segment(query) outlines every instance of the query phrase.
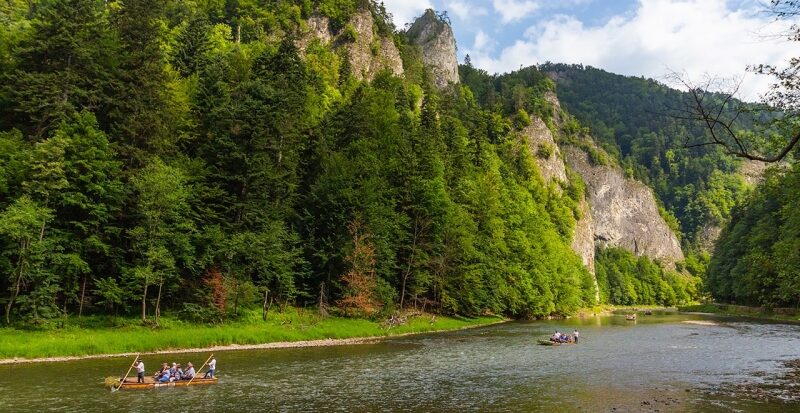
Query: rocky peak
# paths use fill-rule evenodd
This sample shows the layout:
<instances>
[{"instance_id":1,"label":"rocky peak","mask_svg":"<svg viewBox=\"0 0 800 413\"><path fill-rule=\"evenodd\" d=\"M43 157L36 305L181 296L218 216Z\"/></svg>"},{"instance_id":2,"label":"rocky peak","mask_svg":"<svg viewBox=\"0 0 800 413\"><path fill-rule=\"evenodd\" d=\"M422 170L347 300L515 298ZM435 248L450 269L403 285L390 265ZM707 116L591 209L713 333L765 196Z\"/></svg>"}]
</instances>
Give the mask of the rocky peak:
<instances>
[{"instance_id":1,"label":"rocky peak","mask_svg":"<svg viewBox=\"0 0 800 413\"><path fill-rule=\"evenodd\" d=\"M372 80L379 71L387 70L396 76L402 76L404 72L401 56L392 38L380 36L375 31L373 16L369 9L361 9L355 13L348 23L338 33L332 33L329 18L324 16L318 15L313 16L306 21L304 30L300 35L296 43L301 52L305 52L309 44L316 39L323 44L332 44L337 48L345 48L352 70L353 76L360 80Z\"/></svg>"},{"instance_id":2,"label":"rocky peak","mask_svg":"<svg viewBox=\"0 0 800 413\"><path fill-rule=\"evenodd\" d=\"M451 27L448 21L431 9L427 9L423 15L415 20L407 32L410 43L421 48L423 62L433 74L435 83L438 88L444 88L450 83L459 83L456 41Z\"/></svg>"}]
</instances>

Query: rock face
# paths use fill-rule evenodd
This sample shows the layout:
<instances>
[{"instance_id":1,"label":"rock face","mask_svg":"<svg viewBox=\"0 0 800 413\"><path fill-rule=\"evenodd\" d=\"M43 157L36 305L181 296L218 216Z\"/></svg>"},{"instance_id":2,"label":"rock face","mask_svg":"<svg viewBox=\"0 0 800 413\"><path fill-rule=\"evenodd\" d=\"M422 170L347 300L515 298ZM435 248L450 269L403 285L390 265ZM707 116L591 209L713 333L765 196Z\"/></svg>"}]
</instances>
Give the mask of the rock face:
<instances>
[{"instance_id":1,"label":"rock face","mask_svg":"<svg viewBox=\"0 0 800 413\"><path fill-rule=\"evenodd\" d=\"M330 21L328 17L319 15L313 15L306 22L307 29L304 32L297 40L296 45L300 50L304 52L313 39L319 39L322 44L329 44L333 39L330 29Z\"/></svg>"},{"instance_id":2,"label":"rock face","mask_svg":"<svg viewBox=\"0 0 800 413\"><path fill-rule=\"evenodd\" d=\"M623 247L638 256L647 256L670 266L684 258L678 239L659 214L653 193L647 186L640 182L626 178L620 168L592 164L583 150L575 147L563 148L568 164L583 177L586 185L593 223L595 245L606 247Z\"/></svg>"},{"instance_id":3,"label":"rock face","mask_svg":"<svg viewBox=\"0 0 800 413\"><path fill-rule=\"evenodd\" d=\"M581 218L577 221L574 235L571 247L581 258L584 265L589 271L593 278L595 291L595 303L600 303L599 287L595 275L595 252L594 223L589 202L584 199L580 205Z\"/></svg>"},{"instance_id":4,"label":"rock face","mask_svg":"<svg viewBox=\"0 0 800 413\"><path fill-rule=\"evenodd\" d=\"M357 34L355 41L347 47L353 74L358 80L372 80L379 71L388 70L396 76L403 76L403 64L399 51L391 39L376 36L374 32L374 22L370 10L360 10L353 17L349 23L354 27Z\"/></svg>"},{"instance_id":5,"label":"rock face","mask_svg":"<svg viewBox=\"0 0 800 413\"><path fill-rule=\"evenodd\" d=\"M740 171L744 178L746 184L750 186L755 186L761 181L768 166L768 164L763 162L752 160L744 160L741 166Z\"/></svg>"},{"instance_id":6,"label":"rock face","mask_svg":"<svg viewBox=\"0 0 800 413\"><path fill-rule=\"evenodd\" d=\"M338 47L345 47L354 77L360 80L372 80L380 70L388 70L396 76L402 76L404 72L403 64L399 51L391 38L382 37L375 34L373 16L369 10L365 9L357 12L347 24L355 29L355 39L345 39L345 29L335 34L331 34L329 18L317 15L310 17L306 22L306 29L298 38L296 44L302 54L313 40L317 39L323 44L333 43Z\"/></svg>"},{"instance_id":7,"label":"rock face","mask_svg":"<svg viewBox=\"0 0 800 413\"><path fill-rule=\"evenodd\" d=\"M547 182L555 181L560 182L567 182L566 168L561 157L560 150L555 141L551 132L544 122L538 117L531 118L531 124L521 131L529 149L535 158L543 178Z\"/></svg>"},{"instance_id":8,"label":"rock face","mask_svg":"<svg viewBox=\"0 0 800 413\"><path fill-rule=\"evenodd\" d=\"M450 83L459 83L458 66L456 54L456 41L451 26L441 18L431 9L427 9L424 14L415 21L407 32L410 43L421 48L423 62L433 74L435 83L438 88L444 88Z\"/></svg>"}]
</instances>

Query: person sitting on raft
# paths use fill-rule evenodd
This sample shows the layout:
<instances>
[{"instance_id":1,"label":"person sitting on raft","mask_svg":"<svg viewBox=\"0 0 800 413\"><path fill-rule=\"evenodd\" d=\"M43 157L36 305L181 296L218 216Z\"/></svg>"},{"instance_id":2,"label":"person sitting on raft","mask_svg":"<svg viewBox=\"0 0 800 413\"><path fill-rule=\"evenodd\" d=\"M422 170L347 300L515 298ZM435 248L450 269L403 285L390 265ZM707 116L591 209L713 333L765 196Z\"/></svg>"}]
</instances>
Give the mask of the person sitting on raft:
<instances>
[{"instance_id":1,"label":"person sitting on raft","mask_svg":"<svg viewBox=\"0 0 800 413\"><path fill-rule=\"evenodd\" d=\"M171 379L171 369L170 369L168 364L167 363L163 363L161 372L155 378L157 382L164 383L169 382Z\"/></svg>"},{"instance_id":2,"label":"person sitting on raft","mask_svg":"<svg viewBox=\"0 0 800 413\"><path fill-rule=\"evenodd\" d=\"M187 364L187 368L182 377L183 380L190 380L194 377L195 373L195 370L192 363L188 362Z\"/></svg>"},{"instance_id":3,"label":"person sitting on raft","mask_svg":"<svg viewBox=\"0 0 800 413\"><path fill-rule=\"evenodd\" d=\"M169 373L168 364L166 363L162 363L160 370L156 371L152 377L156 380L160 380L160 378L164 375Z\"/></svg>"},{"instance_id":4,"label":"person sitting on raft","mask_svg":"<svg viewBox=\"0 0 800 413\"><path fill-rule=\"evenodd\" d=\"M184 373L180 363L178 363L175 368L175 371L172 377L174 381L181 380Z\"/></svg>"},{"instance_id":5,"label":"person sitting on raft","mask_svg":"<svg viewBox=\"0 0 800 413\"><path fill-rule=\"evenodd\" d=\"M550 337L550 341L555 342L559 342L561 337L561 336L560 332L557 331Z\"/></svg>"}]
</instances>

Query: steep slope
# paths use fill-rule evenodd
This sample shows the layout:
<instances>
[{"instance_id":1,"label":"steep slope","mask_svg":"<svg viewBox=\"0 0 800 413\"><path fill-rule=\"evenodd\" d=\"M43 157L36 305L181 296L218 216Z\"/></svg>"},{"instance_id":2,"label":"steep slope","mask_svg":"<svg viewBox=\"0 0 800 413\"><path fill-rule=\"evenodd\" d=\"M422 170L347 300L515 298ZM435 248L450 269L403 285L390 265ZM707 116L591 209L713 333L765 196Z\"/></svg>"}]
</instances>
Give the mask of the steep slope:
<instances>
[{"instance_id":1,"label":"steep slope","mask_svg":"<svg viewBox=\"0 0 800 413\"><path fill-rule=\"evenodd\" d=\"M387 70L395 76L403 76L404 70L401 55L391 36L383 36L376 32L373 14L370 9L361 9L354 13L347 23L336 32L332 31L330 17L317 14L305 21L300 31L300 35L295 43L302 54L313 41L319 41L321 45L331 47L335 50L344 49L353 75L356 79L371 81L380 70Z\"/></svg>"},{"instance_id":2,"label":"steep slope","mask_svg":"<svg viewBox=\"0 0 800 413\"><path fill-rule=\"evenodd\" d=\"M459 83L458 64L456 54L456 44L455 37L449 22L438 16L434 10L428 8L424 14L415 21L406 33L412 44L418 46L422 52L422 58L424 63L433 74L435 84L440 89L452 83Z\"/></svg>"},{"instance_id":3,"label":"steep slope","mask_svg":"<svg viewBox=\"0 0 800 413\"><path fill-rule=\"evenodd\" d=\"M566 109L584 125L588 125L597 143L617 160L625 172L652 187L665 208L679 220L681 230L688 245L707 251L713 240L718 228L728 220L732 206L739 200L747 187L741 171L747 164L724 153L715 146L685 148L686 142L696 142L705 138L708 132L703 125L689 123L669 117L670 111L685 105L685 94L652 80L618 75L588 66L555 64L547 64L539 67L558 84L557 94ZM743 126L747 127L749 120L743 118Z\"/></svg>"},{"instance_id":4,"label":"steep slope","mask_svg":"<svg viewBox=\"0 0 800 413\"><path fill-rule=\"evenodd\" d=\"M592 164L587 153L577 147L566 147L565 157L569 165L582 176L585 181L593 219L594 237L597 246L605 248L614 247L621 247L639 256L646 256L670 266L685 259L678 239L660 215L652 191L643 183L625 177L622 170L613 166Z\"/></svg>"}]
</instances>

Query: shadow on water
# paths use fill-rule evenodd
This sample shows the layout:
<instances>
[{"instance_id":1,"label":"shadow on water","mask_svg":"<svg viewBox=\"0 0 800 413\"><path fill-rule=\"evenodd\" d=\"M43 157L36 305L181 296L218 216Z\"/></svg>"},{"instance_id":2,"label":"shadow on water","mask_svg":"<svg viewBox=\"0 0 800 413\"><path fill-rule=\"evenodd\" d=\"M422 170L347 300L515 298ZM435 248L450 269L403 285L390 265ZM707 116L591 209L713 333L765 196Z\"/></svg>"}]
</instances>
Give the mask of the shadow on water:
<instances>
[{"instance_id":1,"label":"shadow on water","mask_svg":"<svg viewBox=\"0 0 800 413\"><path fill-rule=\"evenodd\" d=\"M130 360L114 359L0 367L0 411L141 411L201 409L205 411L403 411L414 412L445 411L705 411L800 412L800 401L755 400L728 390L737 385L769 382L770 378L784 371L783 361L800 358L800 326L747 321L702 315L656 314L628 322L622 315L550 321L516 322L449 333L400 337L371 344L318 348L218 352L220 384L206 387L110 392L102 387L103 377L124 372ZM555 330L570 332L578 328L582 335L579 345L552 347L535 345L537 339L548 337ZM196 362L205 357L199 353L144 357L148 373L163 361Z\"/></svg>"}]
</instances>

